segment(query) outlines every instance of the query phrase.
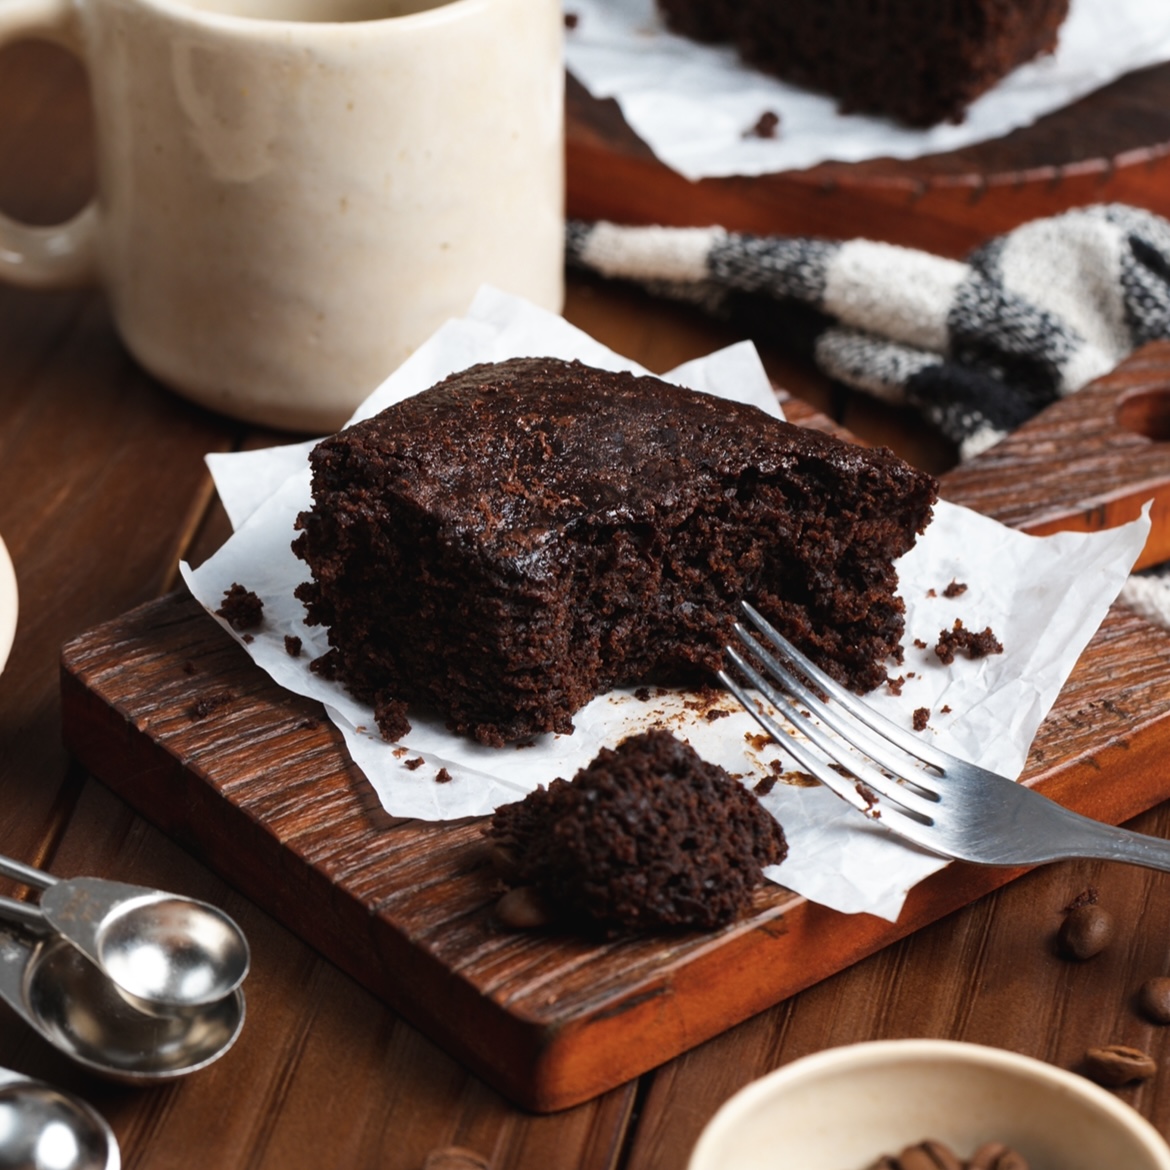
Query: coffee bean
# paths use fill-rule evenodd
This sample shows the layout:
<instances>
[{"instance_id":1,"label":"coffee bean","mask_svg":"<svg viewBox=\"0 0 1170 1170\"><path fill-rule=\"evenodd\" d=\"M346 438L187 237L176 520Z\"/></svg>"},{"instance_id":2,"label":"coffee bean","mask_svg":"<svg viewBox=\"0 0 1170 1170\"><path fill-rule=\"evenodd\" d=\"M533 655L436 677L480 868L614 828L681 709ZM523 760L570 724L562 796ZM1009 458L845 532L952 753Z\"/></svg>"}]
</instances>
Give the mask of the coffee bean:
<instances>
[{"instance_id":1,"label":"coffee bean","mask_svg":"<svg viewBox=\"0 0 1170 1170\"><path fill-rule=\"evenodd\" d=\"M950 1148L940 1142L928 1139L916 1145L908 1147L901 1152L896 1163L899 1170L963 1170L963 1164Z\"/></svg>"},{"instance_id":2,"label":"coffee bean","mask_svg":"<svg viewBox=\"0 0 1170 1170\"><path fill-rule=\"evenodd\" d=\"M974 1152L967 1164L967 1170L1029 1170L1027 1160L1017 1151L998 1141L984 1143Z\"/></svg>"},{"instance_id":3,"label":"coffee bean","mask_svg":"<svg viewBox=\"0 0 1170 1170\"><path fill-rule=\"evenodd\" d=\"M513 889L504 894L496 904L495 912L498 920L505 926L516 929L531 929L548 925L555 917L545 900L533 886L521 886Z\"/></svg>"},{"instance_id":4,"label":"coffee bean","mask_svg":"<svg viewBox=\"0 0 1170 1170\"><path fill-rule=\"evenodd\" d=\"M1151 977L1143 983L1139 991L1139 1008L1146 1017L1154 1023L1163 1024L1170 1024L1170 976Z\"/></svg>"},{"instance_id":5,"label":"coffee bean","mask_svg":"<svg viewBox=\"0 0 1170 1170\"><path fill-rule=\"evenodd\" d=\"M1108 1045L1087 1050L1084 1063L1087 1075L1096 1082L1107 1087L1118 1087L1152 1077L1157 1071L1157 1065L1152 1057L1138 1049L1121 1045Z\"/></svg>"},{"instance_id":6,"label":"coffee bean","mask_svg":"<svg viewBox=\"0 0 1170 1170\"><path fill-rule=\"evenodd\" d=\"M1086 904L1076 907L1067 914L1058 933L1058 950L1063 957L1080 961L1086 960L1102 952L1113 938L1114 928L1112 915L1106 909L1094 904Z\"/></svg>"}]
</instances>

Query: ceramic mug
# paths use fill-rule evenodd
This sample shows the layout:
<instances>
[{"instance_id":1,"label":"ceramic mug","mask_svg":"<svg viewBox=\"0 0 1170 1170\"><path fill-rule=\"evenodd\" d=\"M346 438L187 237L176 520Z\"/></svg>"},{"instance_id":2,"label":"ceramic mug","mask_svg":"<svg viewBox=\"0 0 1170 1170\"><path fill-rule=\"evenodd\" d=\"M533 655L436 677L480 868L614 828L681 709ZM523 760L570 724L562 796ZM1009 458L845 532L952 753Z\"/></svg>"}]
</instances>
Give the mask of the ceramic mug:
<instances>
[{"instance_id":1,"label":"ceramic mug","mask_svg":"<svg viewBox=\"0 0 1170 1170\"><path fill-rule=\"evenodd\" d=\"M140 363L165 384L205 406L255 423L309 432L330 431L447 318L461 314L484 282L559 312L563 294L563 17L559 0L2 0L0 43L33 36L54 41L80 56L91 82L98 170L96 199L70 222L47 229L0 218L0 277L29 286L50 287L98 281L105 289L119 334Z\"/></svg>"}]
</instances>

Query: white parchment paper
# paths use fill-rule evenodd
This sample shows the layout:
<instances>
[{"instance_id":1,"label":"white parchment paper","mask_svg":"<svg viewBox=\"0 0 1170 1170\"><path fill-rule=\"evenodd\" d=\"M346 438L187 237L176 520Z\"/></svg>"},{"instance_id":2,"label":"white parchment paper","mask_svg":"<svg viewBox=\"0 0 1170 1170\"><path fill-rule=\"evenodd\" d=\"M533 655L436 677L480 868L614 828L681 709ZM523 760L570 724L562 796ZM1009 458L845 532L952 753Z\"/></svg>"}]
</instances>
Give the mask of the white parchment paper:
<instances>
[{"instance_id":1,"label":"white parchment paper","mask_svg":"<svg viewBox=\"0 0 1170 1170\"><path fill-rule=\"evenodd\" d=\"M306 626L293 590L309 573L291 551L295 516L310 505L308 443L207 459L235 532L222 548L199 568L181 567L193 595L213 614L234 582L254 591L264 600L264 623L248 643L220 620L258 664L285 688L323 701L355 761L392 815L437 820L484 815L558 776L569 778L600 749L652 724L665 725L690 741L700 754L753 785L778 759L781 771L796 770L729 697L716 701L727 717L707 718L713 701L683 691L617 692L597 698L576 715L573 735L546 735L523 747L485 748L411 712L413 730L400 745L385 744L376 733L372 711L308 669L309 662L328 648L324 630ZM916 707L933 710L927 734L956 754L1014 777L1021 771L1033 734L1124 581L1146 538L1148 519L1094 535L1025 536L963 508L941 503L927 532L898 568L907 609L906 659L890 673L904 676L900 697L881 687L871 701L907 726ZM768 876L814 900L848 912L866 911L895 919L908 889L944 862L895 839L822 789L779 782L763 801L786 828L790 857ZM643 371L552 314L492 289L483 289L464 318L446 324L377 390L354 417L365 417L478 361L542 355L580 359L604 368ZM755 404L776 417L781 411L751 343L742 343L680 368L667 378L699 390ZM1005 646L1005 654L943 667L932 653L912 646L916 637L931 646L956 617L976 631L990 625ZM285 634L302 638L304 653L295 659L285 651ZM969 588L949 601L941 593L955 579ZM452 779L435 781L444 767Z\"/></svg>"},{"instance_id":2,"label":"white parchment paper","mask_svg":"<svg viewBox=\"0 0 1170 1170\"><path fill-rule=\"evenodd\" d=\"M1023 65L971 105L964 123L915 131L875 117L838 114L835 100L786 84L750 68L728 47L703 45L667 31L652 0L565 0L565 9L579 18L566 37L567 67L596 98L616 98L628 123L664 163L690 179L734 175L748 176L806 168L827 160L851 162L880 157L906 159L955 149L1001 136L1072 102L1128 72L1170 59L1170 5L1161 0L1073 0L1055 53ZM781 119L776 139L743 137L765 111L774 111Z\"/></svg>"}]
</instances>

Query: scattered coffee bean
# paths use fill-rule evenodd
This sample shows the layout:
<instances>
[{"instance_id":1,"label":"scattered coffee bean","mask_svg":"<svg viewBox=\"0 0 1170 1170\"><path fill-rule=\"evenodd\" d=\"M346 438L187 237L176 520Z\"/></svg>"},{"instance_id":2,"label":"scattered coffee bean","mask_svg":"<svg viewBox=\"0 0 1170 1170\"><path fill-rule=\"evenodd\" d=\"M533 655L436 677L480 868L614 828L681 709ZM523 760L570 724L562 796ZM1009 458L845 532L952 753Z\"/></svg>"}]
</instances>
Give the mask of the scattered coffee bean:
<instances>
[{"instance_id":1,"label":"scattered coffee bean","mask_svg":"<svg viewBox=\"0 0 1170 1170\"><path fill-rule=\"evenodd\" d=\"M1114 931L1113 916L1101 906L1094 904L1083 904L1070 911L1066 916L1058 933L1058 948L1061 955L1066 958L1081 961L1094 957L1106 948L1112 940Z\"/></svg>"},{"instance_id":2,"label":"scattered coffee bean","mask_svg":"<svg viewBox=\"0 0 1170 1170\"><path fill-rule=\"evenodd\" d=\"M533 886L521 886L508 891L498 901L495 910L496 916L503 925L516 929L532 929L547 925L553 920L554 916L546 901Z\"/></svg>"},{"instance_id":3,"label":"scattered coffee bean","mask_svg":"<svg viewBox=\"0 0 1170 1170\"><path fill-rule=\"evenodd\" d=\"M1086 1074L1092 1079L1103 1086L1114 1088L1150 1078L1157 1072L1157 1065L1153 1058L1141 1050L1123 1045L1107 1045L1089 1049L1085 1057L1084 1065Z\"/></svg>"},{"instance_id":4,"label":"scattered coffee bean","mask_svg":"<svg viewBox=\"0 0 1170 1170\"><path fill-rule=\"evenodd\" d=\"M1170 977L1158 976L1146 980L1140 987L1138 1001L1141 1012L1154 1023L1163 1024L1170 1024Z\"/></svg>"},{"instance_id":5,"label":"scattered coffee bean","mask_svg":"<svg viewBox=\"0 0 1170 1170\"><path fill-rule=\"evenodd\" d=\"M1027 1160L1017 1151L1000 1142L988 1142L980 1146L973 1154L967 1164L967 1170L1029 1170Z\"/></svg>"},{"instance_id":6,"label":"scattered coffee bean","mask_svg":"<svg viewBox=\"0 0 1170 1170\"><path fill-rule=\"evenodd\" d=\"M905 1147L897 1157L885 1155L867 1170L964 1170L963 1163L951 1149L942 1143L932 1139L927 1139L913 1146Z\"/></svg>"}]
</instances>

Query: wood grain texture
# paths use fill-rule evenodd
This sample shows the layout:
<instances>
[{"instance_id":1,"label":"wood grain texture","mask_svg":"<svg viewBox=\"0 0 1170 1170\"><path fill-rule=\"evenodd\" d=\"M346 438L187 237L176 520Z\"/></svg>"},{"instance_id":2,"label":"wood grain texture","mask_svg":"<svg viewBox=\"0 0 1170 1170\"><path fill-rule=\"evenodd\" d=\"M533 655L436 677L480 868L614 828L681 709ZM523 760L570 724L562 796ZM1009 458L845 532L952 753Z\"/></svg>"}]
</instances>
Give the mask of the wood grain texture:
<instances>
[{"instance_id":1,"label":"wood grain texture","mask_svg":"<svg viewBox=\"0 0 1170 1170\"><path fill-rule=\"evenodd\" d=\"M718 933L593 942L553 932L513 933L498 928L491 911L497 891L476 822L445 824L393 821L380 810L315 705L280 690L187 597L176 593L71 641L64 651L62 685L65 740L79 759L127 800L497 1087L530 1109L562 1109L609 1090L1011 879L1012 872L953 866L915 889L897 925L865 915L841 916L774 887L759 895L751 915ZM1170 732L1170 699L1159 673L1170 652L1170 637L1125 610L1113 611L1093 641L1032 748L1026 778L1060 801L1105 820L1126 819L1170 794L1170 778L1159 764ZM1062 403L1026 428L1032 444L1042 447L1064 429ZM1164 368L1170 349L1141 355L1137 365ZM1079 518L1076 475L1069 476L1068 516ZM965 503L967 489L944 476L944 494ZM1015 504L1033 489L1025 477L1006 496ZM1124 484L1132 459L1109 468L1115 483ZM1080 451L1066 442L1063 462L1075 468ZM987 496L993 514L1003 505Z\"/></svg>"},{"instance_id":2,"label":"wood grain texture","mask_svg":"<svg viewBox=\"0 0 1170 1170\"><path fill-rule=\"evenodd\" d=\"M824 163L809 169L748 178L737 177L688 181L659 162L627 125L613 100L598 101L570 76L567 129L569 214L586 220L605 219L620 223L701 226L715 224L741 231L839 238L858 234L956 256L1025 221L1098 201L1130 202L1166 214L1170 206L1170 66L1158 66L1128 76L1066 108L994 141L916 160L877 159L857 164Z\"/></svg>"}]
</instances>

